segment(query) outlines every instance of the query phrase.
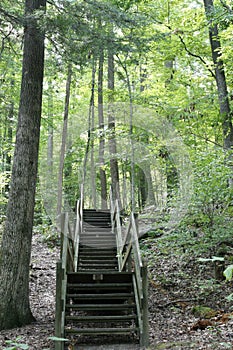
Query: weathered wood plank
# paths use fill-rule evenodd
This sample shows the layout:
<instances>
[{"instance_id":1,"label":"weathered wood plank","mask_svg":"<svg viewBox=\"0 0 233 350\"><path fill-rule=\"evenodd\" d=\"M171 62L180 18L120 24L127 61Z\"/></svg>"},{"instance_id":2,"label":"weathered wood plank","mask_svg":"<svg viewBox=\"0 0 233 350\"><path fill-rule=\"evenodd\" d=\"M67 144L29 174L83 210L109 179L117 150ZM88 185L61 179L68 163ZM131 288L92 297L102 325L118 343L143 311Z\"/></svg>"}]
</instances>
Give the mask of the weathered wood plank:
<instances>
[{"instance_id":1,"label":"weathered wood plank","mask_svg":"<svg viewBox=\"0 0 233 350\"><path fill-rule=\"evenodd\" d=\"M142 337L140 340L140 344L145 347L148 347L149 345L149 327L148 308L148 275L147 260L145 259L143 259L142 276L143 293L142 308L142 314L143 330Z\"/></svg>"},{"instance_id":2,"label":"weathered wood plank","mask_svg":"<svg viewBox=\"0 0 233 350\"><path fill-rule=\"evenodd\" d=\"M61 324L63 306L62 297L62 283L63 275L62 264L61 260L59 260L56 265L56 301L55 320L55 335L56 337L61 338L62 334L62 322ZM62 350L62 346L61 342L56 341L55 344L55 350Z\"/></svg>"}]
</instances>

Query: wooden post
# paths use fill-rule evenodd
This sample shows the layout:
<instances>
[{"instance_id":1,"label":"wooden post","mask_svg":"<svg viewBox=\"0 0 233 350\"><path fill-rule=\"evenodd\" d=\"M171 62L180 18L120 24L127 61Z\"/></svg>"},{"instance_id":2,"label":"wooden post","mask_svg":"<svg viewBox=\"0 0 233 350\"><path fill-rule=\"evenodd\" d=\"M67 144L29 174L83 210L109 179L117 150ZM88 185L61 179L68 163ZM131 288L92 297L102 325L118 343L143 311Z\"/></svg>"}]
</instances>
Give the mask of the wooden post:
<instances>
[{"instance_id":1,"label":"wooden post","mask_svg":"<svg viewBox=\"0 0 233 350\"><path fill-rule=\"evenodd\" d=\"M148 277L147 260L145 259L143 259L142 264L143 262L142 271L142 282L143 292L142 311L142 316L143 330L142 339L140 340L141 346L148 347L149 345L149 329L148 310Z\"/></svg>"},{"instance_id":2,"label":"wooden post","mask_svg":"<svg viewBox=\"0 0 233 350\"><path fill-rule=\"evenodd\" d=\"M63 273L62 264L61 260L59 260L56 265L56 302L55 321L55 336L59 338L61 338L62 332L62 324L61 322L63 309L62 296L62 285ZM59 341L55 341L55 350L62 350L63 348L63 342Z\"/></svg>"},{"instance_id":3,"label":"wooden post","mask_svg":"<svg viewBox=\"0 0 233 350\"><path fill-rule=\"evenodd\" d=\"M60 229L61 227L60 238L60 257L62 260L63 244L64 234L65 218L65 213L62 213L61 216L61 223L60 221L61 226Z\"/></svg>"}]
</instances>

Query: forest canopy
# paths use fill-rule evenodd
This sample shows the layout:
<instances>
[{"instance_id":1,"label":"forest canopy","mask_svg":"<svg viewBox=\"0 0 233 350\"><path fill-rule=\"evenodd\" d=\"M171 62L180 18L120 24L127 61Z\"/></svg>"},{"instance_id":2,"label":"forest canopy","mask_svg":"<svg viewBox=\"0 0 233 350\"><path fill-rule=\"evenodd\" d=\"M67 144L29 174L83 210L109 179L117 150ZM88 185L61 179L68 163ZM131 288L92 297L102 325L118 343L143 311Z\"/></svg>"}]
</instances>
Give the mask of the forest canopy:
<instances>
[{"instance_id":1,"label":"forest canopy","mask_svg":"<svg viewBox=\"0 0 233 350\"><path fill-rule=\"evenodd\" d=\"M91 134L91 147L98 148L98 139L99 117L97 112L91 114L88 107L120 102L151 109L157 118L168 120L177 132L188 152L193 168L194 184L193 197L190 203L190 210L199 212L203 219L212 222L214 215L231 206L231 184L232 102L232 47L233 13L230 1L173 1L89 1L48 1L46 14L39 8L35 13L38 25L45 33L45 65L42 120L40 141L41 161L54 168L59 159L67 74L68 69L72 66L68 129L64 174L64 189L70 205L74 204L79 192L79 186L83 179L82 169L85 156L85 145L87 141L87 129L96 128ZM14 147L19 99L23 35L23 26L26 20L21 2L14 2L14 6L5 0L0 6L1 26L1 43L0 58L1 80L1 131L1 214L3 219L8 196L9 184ZM137 121L132 114L132 120L123 125L116 115L116 134L132 133L135 142L142 142L149 150L149 157L155 157L160 168L158 173L153 169L150 199L143 198L142 174L135 167L135 205L139 209L163 192L166 198L169 189L177 186L176 172L171 156L158 141L155 135L137 129ZM130 182L130 160L118 155L122 190L124 181ZM95 171L97 189L93 189L89 179L89 191L100 191L101 183L98 173L98 150L96 150L95 166L88 165L89 178ZM103 159L108 186L111 181L109 159ZM52 184L57 182L57 175L54 169L51 179ZM112 56L112 77L110 77L110 56ZM218 77L224 73L224 83L218 81ZM106 114L103 122L108 126L108 115ZM159 187L156 182L159 173L161 178ZM225 91L220 90L225 83Z\"/></svg>"}]
</instances>

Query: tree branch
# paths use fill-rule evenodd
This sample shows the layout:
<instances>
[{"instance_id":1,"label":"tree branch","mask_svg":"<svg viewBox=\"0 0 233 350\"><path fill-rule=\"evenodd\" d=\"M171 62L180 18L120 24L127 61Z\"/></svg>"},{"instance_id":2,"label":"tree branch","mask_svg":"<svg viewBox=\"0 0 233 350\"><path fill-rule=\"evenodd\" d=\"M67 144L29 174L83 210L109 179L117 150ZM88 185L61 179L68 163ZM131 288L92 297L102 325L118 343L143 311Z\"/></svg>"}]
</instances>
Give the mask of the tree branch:
<instances>
[{"instance_id":1,"label":"tree branch","mask_svg":"<svg viewBox=\"0 0 233 350\"><path fill-rule=\"evenodd\" d=\"M4 35L1 29L1 31L3 35L1 47L0 52L0 59L1 59L5 46L5 42L11 34L13 30L13 28L11 28L9 32L7 32L9 33L5 35L5 33Z\"/></svg>"},{"instance_id":2,"label":"tree branch","mask_svg":"<svg viewBox=\"0 0 233 350\"><path fill-rule=\"evenodd\" d=\"M232 8L228 5L222 0L220 0L221 3L224 8L228 10L226 11L229 11L232 15L233 13L233 8Z\"/></svg>"},{"instance_id":3,"label":"tree branch","mask_svg":"<svg viewBox=\"0 0 233 350\"><path fill-rule=\"evenodd\" d=\"M184 47L185 51L191 56L197 58L206 66L208 71L210 72L212 77L215 79L216 79L216 76L213 71L209 68L208 67L206 61L199 55L193 53L187 48L186 44L180 34L178 36L181 42Z\"/></svg>"},{"instance_id":4,"label":"tree branch","mask_svg":"<svg viewBox=\"0 0 233 350\"><path fill-rule=\"evenodd\" d=\"M5 17L3 18L7 18L8 19L10 23L18 24L22 25L24 21L23 20L21 17L17 17L14 15L8 12L2 8L0 6L0 14L1 14Z\"/></svg>"}]
</instances>

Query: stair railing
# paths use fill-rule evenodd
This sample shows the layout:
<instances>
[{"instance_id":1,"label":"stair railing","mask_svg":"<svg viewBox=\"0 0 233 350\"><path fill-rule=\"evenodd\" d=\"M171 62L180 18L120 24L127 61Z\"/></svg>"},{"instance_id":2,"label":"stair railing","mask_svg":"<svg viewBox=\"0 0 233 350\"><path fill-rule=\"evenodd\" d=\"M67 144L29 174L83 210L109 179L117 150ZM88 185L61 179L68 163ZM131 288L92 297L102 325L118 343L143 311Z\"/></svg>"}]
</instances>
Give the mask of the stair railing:
<instances>
[{"instance_id":1,"label":"stair railing","mask_svg":"<svg viewBox=\"0 0 233 350\"><path fill-rule=\"evenodd\" d=\"M83 229L83 217L84 197L84 190L83 183L80 188L80 198L77 202L76 207L76 218L74 232L74 271L77 272L78 262L79 247L80 239L80 235Z\"/></svg>"},{"instance_id":2,"label":"stair railing","mask_svg":"<svg viewBox=\"0 0 233 350\"><path fill-rule=\"evenodd\" d=\"M141 258L138 236L138 227L136 218L134 213L131 213L127 229L124 238L122 234L120 211L118 202L116 199L114 202L110 193L110 201L112 225L113 230L116 235L117 251L119 270L120 272L125 271L133 272L133 282L136 305L137 307L138 323L140 334L140 345L147 347L149 344L149 336L148 313L148 284L147 261Z\"/></svg>"},{"instance_id":3,"label":"stair railing","mask_svg":"<svg viewBox=\"0 0 233 350\"><path fill-rule=\"evenodd\" d=\"M65 314L66 295L67 283L67 272L76 272L77 270L78 257L80 236L83 226L83 185L81 185L81 193L80 198L77 202L76 209L76 219L74 228L73 230L69 220L69 214L65 212L62 216L61 225L61 250L60 259L56 265L56 304L55 327L55 336L58 338L64 338ZM64 350L64 341L55 341L55 350Z\"/></svg>"},{"instance_id":4,"label":"stair railing","mask_svg":"<svg viewBox=\"0 0 233 350\"><path fill-rule=\"evenodd\" d=\"M121 269L123 261L122 260L121 248L123 243L122 240L122 232L121 221L119 204L118 200L113 201L112 190L110 187L110 210L111 216L112 230L116 237L117 254L119 271L123 270Z\"/></svg>"},{"instance_id":5,"label":"stair railing","mask_svg":"<svg viewBox=\"0 0 233 350\"><path fill-rule=\"evenodd\" d=\"M56 301L55 324L55 336L58 338L64 338L65 314L66 293L67 281L67 271L74 271L74 262L73 237L71 226L69 223L69 217L68 213L62 214L61 233L61 252L60 259L56 265ZM55 350L64 350L64 342L60 341L55 341Z\"/></svg>"}]
</instances>

